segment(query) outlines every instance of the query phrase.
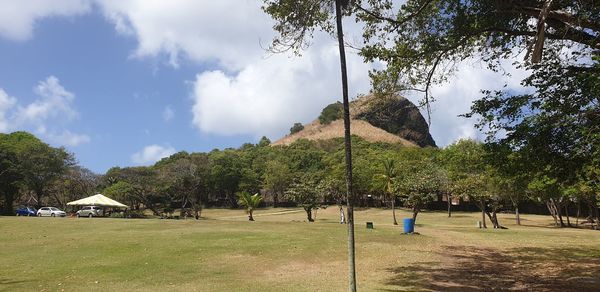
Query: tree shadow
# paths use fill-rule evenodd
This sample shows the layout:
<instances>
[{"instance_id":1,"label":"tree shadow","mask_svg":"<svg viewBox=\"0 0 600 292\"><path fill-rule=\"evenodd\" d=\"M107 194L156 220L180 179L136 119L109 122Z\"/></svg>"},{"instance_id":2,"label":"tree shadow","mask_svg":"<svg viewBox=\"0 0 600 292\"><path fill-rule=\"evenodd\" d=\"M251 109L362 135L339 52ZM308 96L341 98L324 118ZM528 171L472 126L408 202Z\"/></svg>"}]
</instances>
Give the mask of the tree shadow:
<instances>
[{"instance_id":1,"label":"tree shadow","mask_svg":"<svg viewBox=\"0 0 600 292\"><path fill-rule=\"evenodd\" d=\"M389 270L394 275L385 282L391 287L387 291L412 291L423 290L446 291L485 291L508 290L561 291L600 291L600 247L591 247L587 249L577 248L519 248L504 250L495 250L487 248L447 246L443 248L443 262L423 262L412 266L396 267Z\"/></svg>"},{"instance_id":2,"label":"tree shadow","mask_svg":"<svg viewBox=\"0 0 600 292\"><path fill-rule=\"evenodd\" d=\"M23 284L24 283L31 282L31 280L16 280L12 279L0 278L0 291L12 291L16 290L13 285ZM13 288L10 287L12 286Z\"/></svg>"}]
</instances>

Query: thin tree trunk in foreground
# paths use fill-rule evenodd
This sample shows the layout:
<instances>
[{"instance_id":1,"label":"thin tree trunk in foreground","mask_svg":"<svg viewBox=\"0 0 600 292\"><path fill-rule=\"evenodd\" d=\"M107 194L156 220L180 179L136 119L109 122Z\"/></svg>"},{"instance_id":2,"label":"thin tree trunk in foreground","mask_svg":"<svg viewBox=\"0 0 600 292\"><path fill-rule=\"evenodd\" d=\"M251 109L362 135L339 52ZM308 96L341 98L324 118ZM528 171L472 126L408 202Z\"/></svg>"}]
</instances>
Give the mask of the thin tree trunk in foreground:
<instances>
[{"instance_id":1,"label":"thin tree trunk in foreground","mask_svg":"<svg viewBox=\"0 0 600 292\"><path fill-rule=\"evenodd\" d=\"M412 215L413 223L413 230L416 224L416 220L418 213L420 210L420 208L415 206L413 209L413 217Z\"/></svg>"},{"instance_id":2,"label":"thin tree trunk in foreground","mask_svg":"<svg viewBox=\"0 0 600 292\"><path fill-rule=\"evenodd\" d=\"M342 92L344 115L344 141L345 149L346 171L346 183L348 235L348 255L349 291L352 292L356 291L355 252L354 226L353 207L352 180L352 164L351 147L350 124L349 108L348 85L345 53L342 22L341 0L336 0L336 21L338 42L340 57L340 61L342 85Z\"/></svg>"},{"instance_id":3,"label":"thin tree trunk in foreground","mask_svg":"<svg viewBox=\"0 0 600 292\"><path fill-rule=\"evenodd\" d=\"M451 197L450 195L447 195L448 212L448 216L450 219L451 215L451 204L452 206Z\"/></svg>"},{"instance_id":4,"label":"thin tree trunk in foreground","mask_svg":"<svg viewBox=\"0 0 600 292\"><path fill-rule=\"evenodd\" d=\"M485 228L487 229L486 221L486 217L485 217L486 215L485 204L482 199L482 201L479 203L481 204L482 218L482 224L483 228Z\"/></svg>"},{"instance_id":5,"label":"thin tree trunk in foreground","mask_svg":"<svg viewBox=\"0 0 600 292\"><path fill-rule=\"evenodd\" d=\"M310 222L314 222L312 215L312 209L308 208L305 208L305 211L307 215L307 220Z\"/></svg>"},{"instance_id":6,"label":"thin tree trunk in foreground","mask_svg":"<svg viewBox=\"0 0 600 292\"><path fill-rule=\"evenodd\" d=\"M393 219L393 223L394 225L398 225L396 217L395 208L395 198L392 194L392 203Z\"/></svg>"},{"instance_id":7,"label":"thin tree trunk in foreground","mask_svg":"<svg viewBox=\"0 0 600 292\"><path fill-rule=\"evenodd\" d=\"M569 204L567 203L565 206L565 213L567 222L567 226L569 227L573 227L572 226L570 222L569 214L568 209Z\"/></svg>"},{"instance_id":8,"label":"thin tree trunk in foreground","mask_svg":"<svg viewBox=\"0 0 600 292\"><path fill-rule=\"evenodd\" d=\"M557 214L556 213L554 203L554 202L550 200L546 202L547 209L548 209L555 222L555 226L557 226L559 225L558 222Z\"/></svg>"},{"instance_id":9,"label":"thin tree trunk in foreground","mask_svg":"<svg viewBox=\"0 0 600 292\"><path fill-rule=\"evenodd\" d=\"M578 223L580 215L580 209L581 205L580 207L581 203L579 202L578 201L577 207L576 220L576 224L575 222L576 227L578 227Z\"/></svg>"}]
</instances>

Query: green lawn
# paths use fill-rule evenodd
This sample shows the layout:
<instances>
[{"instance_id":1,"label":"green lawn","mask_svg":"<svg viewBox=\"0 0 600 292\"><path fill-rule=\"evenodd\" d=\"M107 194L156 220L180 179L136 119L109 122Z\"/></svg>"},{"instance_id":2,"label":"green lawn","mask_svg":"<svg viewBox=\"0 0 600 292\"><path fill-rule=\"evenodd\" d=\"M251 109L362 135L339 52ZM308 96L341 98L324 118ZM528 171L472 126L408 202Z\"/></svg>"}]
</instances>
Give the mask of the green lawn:
<instances>
[{"instance_id":1,"label":"green lawn","mask_svg":"<svg viewBox=\"0 0 600 292\"><path fill-rule=\"evenodd\" d=\"M0 217L0 291L28 290L33 291L79 291L83 290L126 291L166 290L173 291L346 291L346 226L338 223L336 207L319 210L316 223L305 222L305 213L298 209L267 209L256 211L255 222L248 222L242 210L206 209L203 220L118 219L96 218L92 219ZM520 227L515 226L513 215L500 215L501 223L510 229L504 230L481 230L475 227L479 213L455 213L452 218L437 212L419 214L416 231L421 235L400 235L402 227L391 225L391 210L370 209L357 212L357 270L360 290L458 290L523 289L546 290L591 290L600 288L600 232L581 229L558 229L550 226L551 218L546 216L524 215ZM375 230L365 230L365 221L375 222ZM407 212L400 211L399 218L410 216Z\"/></svg>"}]
</instances>

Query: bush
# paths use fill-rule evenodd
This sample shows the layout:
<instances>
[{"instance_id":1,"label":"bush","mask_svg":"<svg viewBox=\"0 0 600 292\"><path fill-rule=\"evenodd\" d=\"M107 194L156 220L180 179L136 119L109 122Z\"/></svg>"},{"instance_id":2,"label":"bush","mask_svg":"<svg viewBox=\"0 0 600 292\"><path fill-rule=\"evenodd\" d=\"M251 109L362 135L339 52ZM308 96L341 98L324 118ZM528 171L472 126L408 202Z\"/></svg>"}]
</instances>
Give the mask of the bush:
<instances>
[{"instance_id":1,"label":"bush","mask_svg":"<svg viewBox=\"0 0 600 292\"><path fill-rule=\"evenodd\" d=\"M128 211L127 213L127 217L130 218L144 218L146 217L143 213L142 211Z\"/></svg>"},{"instance_id":2,"label":"bush","mask_svg":"<svg viewBox=\"0 0 600 292\"><path fill-rule=\"evenodd\" d=\"M342 118L343 114L343 107L342 103L338 102L336 102L325 107L322 111L319 117L319 120L321 124L326 125L331 123L331 122L336 120Z\"/></svg>"},{"instance_id":3,"label":"bush","mask_svg":"<svg viewBox=\"0 0 600 292\"><path fill-rule=\"evenodd\" d=\"M304 126L300 123L294 123L294 124L290 129L290 134L294 134L303 130L304 128Z\"/></svg>"},{"instance_id":4,"label":"bush","mask_svg":"<svg viewBox=\"0 0 600 292\"><path fill-rule=\"evenodd\" d=\"M124 218L124 216L123 212L114 212L112 213L111 213L109 217L112 218Z\"/></svg>"}]
</instances>

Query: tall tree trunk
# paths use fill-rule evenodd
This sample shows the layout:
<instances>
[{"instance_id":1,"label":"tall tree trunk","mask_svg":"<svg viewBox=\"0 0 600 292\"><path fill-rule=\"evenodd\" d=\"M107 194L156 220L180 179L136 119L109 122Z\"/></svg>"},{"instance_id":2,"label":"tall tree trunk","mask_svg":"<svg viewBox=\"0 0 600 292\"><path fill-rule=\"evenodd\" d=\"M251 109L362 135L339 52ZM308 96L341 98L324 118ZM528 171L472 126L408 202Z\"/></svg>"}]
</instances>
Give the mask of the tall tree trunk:
<instances>
[{"instance_id":1,"label":"tall tree trunk","mask_svg":"<svg viewBox=\"0 0 600 292\"><path fill-rule=\"evenodd\" d=\"M595 213L595 223L596 221L595 229L600 229L600 210L596 204L593 209ZM594 229L594 225L593 221L594 221L592 218L592 229ZM593 219L593 214L592 217Z\"/></svg>"},{"instance_id":2,"label":"tall tree trunk","mask_svg":"<svg viewBox=\"0 0 600 292\"><path fill-rule=\"evenodd\" d=\"M196 201L196 203L194 203L192 207L193 207L194 211L194 218L197 220L201 219L200 218L200 210L199 205Z\"/></svg>"},{"instance_id":3,"label":"tall tree trunk","mask_svg":"<svg viewBox=\"0 0 600 292\"><path fill-rule=\"evenodd\" d=\"M552 200L550 200L546 202L546 205L550 213L554 220L555 224L555 226L559 226L557 215L556 213L554 204Z\"/></svg>"},{"instance_id":4,"label":"tall tree trunk","mask_svg":"<svg viewBox=\"0 0 600 292\"><path fill-rule=\"evenodd\" d=\"M562 216L562 204L560 203L556 203L552 198L551 200L553 201L555 210L556 210L556 213L559 219L560 225L560 227L565 227L565 225Z\"/></svg>"},{"instance_id":5,"label":"tall tree trunk","mask_svg":"<svg viewBox=\"0 0 600 292\"><path fill-rule=\"evenodd\" d=\"M570 222L569 214L568 209L569 204L567 202L564 207L565 209L565 213L567 222L567 226L569 227L573 227L572 226Z\"/></svg>"},{"instance_id":6,"label":"tall tree trunk","mask_svg":"<svg viewBox=\"0 0 600 292\"><path fill-rule=\"evenodd\" d=\"M501 224L500 226L499 221L497 215L497 210L494 208L492 213L494 221L493 220L494 226L494 227L499 229L500 227L501 229Z\"/></svg>"},{"instance_id":7,"label":"tall tree trunk","mask_svg":"<svg viewBox=\"0 0 600 292\"><path fill-rule=\"evenodd\" d=\"M413 223L413 230L416 223L416 219L418 214L420 210L421 209L417 206L413 207L413 217L412 215Z\"/></svg>"},{"instance_id":8,"label":"tall tree trunk","mask_svg":"<svg viewBox=\"0 0 600 292\"><path fill-rule=\"evenodd\" d=\"M392 205L393 219L393 223L394 225L398 225L396 217L395 208L395 196L392 195L392 199L391 201Z\"/></svg>"},{"instance_id":9,"label":"tall tree trunk","mask_svg":"<svg viewBox=\"0 0 600 292\"><path fill-rule=\"evenodd\" d=\"M451 216L451 210L452 200L450 195L447 195L447 201L448 215L449 219Z\"/></svg>"},{"instance_id":10,"label":"tall tree trunk","mask_svg":"<svg viewBox=\"0 0 600 292\"><path fill-rule=\"evenodd\" d=\"M274 208L278 207L278 201L279 201L278 199L279 195L278 197L278 192L274 191L276 192L273 192L273 206Z\"/></svg>"},{"instance_id":11,"label":"tall tree trunk","mask_svg":"<svg viewBox=\"0 0 600 292\"><path fill-rule=\"evenodd\" d=\"M312 208L304 208L305 212L306 212L308 221L310 222L314 222L314 220L312 216Z\"/></svg>"},{"instance_id":12,"label":"tall tree trunk","mask_svg":"<svg viewBox=\"0 0 600 292\"><path fill-rule=\"evenodd\" d=\"M355 249L354 228L353 205L354 201L352 181L352 166L351 145L350 122L347 73L342 22L342 0L336 0L336 22L338 43L340 58L340 62L342 85L342 92L344 115L344 141L345 149L346 171L346 185L348 240L348 258L349 292L356 292Z\"/></svg>"},{"instance_id":13,"label":"tall tree trunk","mask_svg":"<svg viewBox=\"0 0 600 292\"><path fill-rule=\"evenodd\" d=\"M486 218L486 212L485 203L482 199L480 202L480 207L482 214L482 224L483 228L487 229Z\"/></svg>"},{"instance_id":14,"label":"tall tree trunk","mask_svg":"<svg viewBox=\"0 0 600 292\"><path fill-rule=\"evenodd\" d=\"M578 199L577 207L576 218L576 224L575 222L576 227L578 227L578 223L580 215L581 203Z\"/></svg>"},{"instance_id":15,"label":"tall tree trunk","mask_svg":"<svg viewBox=\"0 0 600 292\"><path fill-rule=\"evenodd\" d=\"M15 196L14 193L9 190L7 190L4 196L4 201L5 205L3 207L3 214L6 215L14 215L14 211L13 207L14 201Z\"/></svg>"},{"instance_id":16,"label":"tall tree trunk","mask_svg":"<svg viewBox=\"0 0 600 292\"><path fill-rule=\"evenodd\" d=\"M249 221L254 221L253 215L253 211L249 211L248 213Z\"/></svg>"},{"instance_id":17,"label":"tall tree trunk","mask_svg":"<svg viewBox=\"0 0 600 292\"><path fill-rule=\"evenodd\" d=\"M494 229L497 228L496 223L491 213L486 211L486 214L490 220L490 222L491 222Z\"/></svg>"},{"instance_id":18,"label":"tall tree trunk","mask_svg":"<svg viewBox=\"0 0 600 292\"><path fill-rule=\"evenodd\" d=\"M518 206L515 206L516 223L517 225L521 225L520 215Z\"/></svg>"}]
</instances>

